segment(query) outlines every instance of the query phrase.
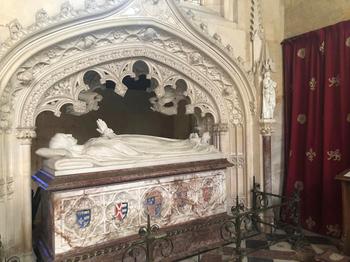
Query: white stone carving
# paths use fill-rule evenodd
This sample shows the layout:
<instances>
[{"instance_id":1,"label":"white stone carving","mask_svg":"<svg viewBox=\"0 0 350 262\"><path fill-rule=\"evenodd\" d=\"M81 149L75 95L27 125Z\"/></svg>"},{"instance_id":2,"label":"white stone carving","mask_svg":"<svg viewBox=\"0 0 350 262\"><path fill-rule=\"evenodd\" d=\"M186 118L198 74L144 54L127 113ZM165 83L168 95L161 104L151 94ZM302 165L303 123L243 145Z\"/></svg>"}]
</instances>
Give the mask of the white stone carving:
<instances>
[{"instance_id":1,"label":"white stone carving","mask_svg":"<svg viewBox=\"0 0 350 262\"><path fill-rule=\"evenodd\" d=\"M106 124L102 119L97 120L97 131L101 133L101 137L97 138L92 138L82 145L78 145L76 139L70 134L57 133L50 139L49 148L40 148L35 153L46 159L44 166L57 175L64 174L56 171L66 171L65 173L83 173L89 170L97 170L95 167L102 167L98 171L144 166L193 161L223 158L223 155L216 150L213 146L208 144L208 133L200 141L193 136L186 140L180 140L140 135L116 135Z\"/></svg>"},{"instance_id":2,"label":"white stone carving","mask_svg":"<svg viewBox=\"0 0 350 262\"><path fill-rule=\"evenodd\" d=\"M28 64L23 67L19 72L18 78L17 80L21 83L20 87L30 83L32 79L32 75L39 71L45 66L56 62L62 58L62 52L64 57L67 57L78 52L84 52L89 49L96 48L101 45L111 44L110 39L102 39L96 38L95 34L82 38L80 42L76 42L76 47L65 49L67 46L62 46L57 48L53 48L40 54L41 57L34 58L28 63L32 63L33 67L28 69ZM152 28L148 28L143 33L138 35L138 40L142 41L149 38L152 41L159 40L156 30ZM198 56L189 55L184 53L184 57L191 59L193 63L198 65L198 69L207 67L209 62L206 58L202 61L198 60ZM151 1L142 2L141 0L144 9L146 9L150 6L167 6L166 10L170 10L164 0L155 2ZM77 11L74 11L69 3L65 3L61 9L61 15L68 16ZM184 52L184 43L176 46L176 41L171 41L169 46L170 48L179 47L183 50L171 50L181 55L181 52ZM123 38L123 34L130 34L130 32L116 32L112 34L115 39ZM98 5L92 4L96 1L88 1L87 6L98 9L104 5ZM38 17L45 16L45 12L41 9L38 13ZM240 61L233 58L236 63L243 68L245 66ZM221 37L216 33L214 41L220 42ZM232 53L232 48L228 47L224 47L225 52ZM2 126L9 126L9 121L3 121ZM123 1L111 1L107 4L115 4ZM82 106L82 104L76 101L76 106ZM2 114L1 119L7 119ZM152 12L148 15L155 16ZM130 41L129 37L125 40ZM222 83L224 87L227 84ZM104 32L103 36L107 36ZM26 67L26 71L22 69ZM140 1L134 1L138 3ZM61 53L61 57L58 53ZM42 62L44 58L45 62ZM251 78L249 78L250 82Z\"/></svg>"},{"instance_id":3,"label":"white stone carving","mask_svg":"<svg viewBox=\"0 0 350 262\"><path fill-rule=\"evenodd\" d=\"M241 155L234 154L230 154L228 157L228 161L230 161L234 166L235 167L240 168L244 168L245 163L245 159L244 155L240 154Z\"/></svg>"},{"instance_id":4,"label":"white stone carving","mask_svg":"<svg viewBox=\"0 0 350 262\"><path fill-rule=\"evenodd\" d=\"M251 39L253 42L256 37L257 35L262 41L265 37L264 34L264 30L262 22L261 7L260 0L251 0L251 14L250 12L251 20L250 18L251 23L250 30Z\"/></svg>"},{"instance_id":5,"label":"white stone carving","mask_svg":"<svg viewBox=\"0 0 350 262\"><path fill-rule=\"evenodd\" d=\"M34 129L21 128L17 128L16 133L16 137L20 139L31 139L36 137L36 133Z\"/></svg>"},{"instance_id":6,"label":"white stone carving","mask_svg":"<svg viewBox=\"0 0 350 262\"><path fill-rule=\"evenodd\" d=\"M127 52L130 52L129 55L134 54L138 56L148 56L154 59L164 59L165 63L169 63L178 70L186 74L195 81L206 87L208 94L205 96L213 97L205 100L212 112L215 111L214 116L217 117L219 112L223 121L229 117L230 113L227 111L225 103L221 95L219 90L215 90L213 86L209 86L205 77L198 74L188 65L175 64L174 61L169 61L166 57L162 58L162 55L158 52L150 52L144 49L135 49L118 50L115 50L111 52L106 52L106 54L98 54L98 57L87 57L85 61L97 63L97 59L101 57L103 59L107 58L111 59L115 58L116 59ZM45 90L51 86L56 81L66 74L78 70L82 66L87 67L83 58L79 61L75 61L70 69L60 68L57 73L49 76L41 81L32 91L31 100L28 100L28 103L24 110L23 126L27 125L31 126L36 116L45 109L53 111L56 115L60 114L59 108L64 104L73 101L69 100L61 103L58 100L54 101L48 101L42 96L45 94ZM215 79L215 83L224 86L228 86L229 81L221 77L219 71L211 69L209 76ZM160 82L162 87L170 83L172 78L167 79L160 79ZM122 73L126 71L129 72L124 75L130 75L130 64L125 63L127 70L122 67ZM152 74L159 79L159 73L157 70L152 70ZM40 101L47 101L44 108L38 108L38 101L41 105L45 104ZM101 72L98 66L95 72ZM118 83L121 83L122 78L119 77ZM202 104L205 101L198 101L198 104ZM217 111L216 107L220 107L221 111ZM125 94L126 88L123 88L124 92ZM163 93L162 90L158 95ZM118 75L118 73L114 73L114 75ZM72 83L73 87L76 84ZM199 89L197 92L201 92Z\"/></svg>"},{"instance_id":7,"label":"white stone carving","mask_svg":"<svg viewBox=\"0 0 350 262\"><path fill-rule=\"evenodd\" d=\"M6 94L6 92L2 98L0 96L0 132L4 131L2 130L6 130L9 128L10 124L11 113L12 105L9 101L6 101L6 98L8 98L8 94L7 96Z\"/></svg>"},{"instance_id":8,"label":"white stone carving","mask_svg":"<svg viewBox=\"0 0 350 262\"><path fill-rule=\"evenodd\" d=\"M103 98L102 96L95 92L89 91L84 91L79 94L78 100L79 99L78 103L73 103L73 105L69 105L67 108L67 113L78 116L85 114L91 111L97 111L99 108L98 104Z\"/></svg>"},{"instance_id":9,"label":"white stone carving","mask_svg":"<svg viewBox=\"0 0 350 262\"><path fill-rule=\"evenodd\" d=\"M266 72L264 75L263 84L263 91L262 112L262 119L273 119L274 117L274 111L276 104L276 91L277 83L271 79L270 72Z\"/></svg>"},{"instance_id":10,"label":"white stone carving","mask_svg":"<svg viewBox=\"0 0 350 262\"><path fill-rule=\"evenodd\" d=\"M17 19L13 20L6 26L9 28L10 35L10 39L13 41L15 41L19 39L26 33L22 26Z\"/></svg>"},{"instance_id":11,"label":"white stone carving","mask_svg":"<svg viewBox=\"0 0 350 262\"><path fill-rule=\"evenodd\" d=\"M71 20L80 18L88 15L92 12L99 14L102 14L120 6L128 0L104 0L104 2L98 5L95 0L86 0L85 7L84 9L74 10L72 5L68 2L64 2L61 6L60 12L56 16L50 17L44 9L38 10L35 17L35 23L31 25L26 28L23 28L17 19L10 22L7 26L9 30L10 37L6 40L0 44L0 58L5 55L10 48L25 37L30 34L46 28L52 26Z\"/></svg>"}]
</instances>

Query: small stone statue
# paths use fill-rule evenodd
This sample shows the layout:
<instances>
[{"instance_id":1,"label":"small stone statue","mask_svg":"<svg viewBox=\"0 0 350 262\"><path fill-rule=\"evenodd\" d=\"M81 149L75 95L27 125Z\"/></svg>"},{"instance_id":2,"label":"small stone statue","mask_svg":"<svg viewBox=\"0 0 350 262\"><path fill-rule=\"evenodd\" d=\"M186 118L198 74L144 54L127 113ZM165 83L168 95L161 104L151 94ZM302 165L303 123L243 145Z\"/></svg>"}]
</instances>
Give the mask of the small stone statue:
<instances>
[{"instance_id":1,"label":"small stone statue","mask_svg":"<svg viewBox=\"0 0 350 262\"><path fill-rule=\"evenodd\" d=\"M276 104L276 90L277 84L271 79L269 70L264 74L263 85L263 93L262 114L262 119L273 119L274 117L274 111Z\"/></svg>"}]
</instances>

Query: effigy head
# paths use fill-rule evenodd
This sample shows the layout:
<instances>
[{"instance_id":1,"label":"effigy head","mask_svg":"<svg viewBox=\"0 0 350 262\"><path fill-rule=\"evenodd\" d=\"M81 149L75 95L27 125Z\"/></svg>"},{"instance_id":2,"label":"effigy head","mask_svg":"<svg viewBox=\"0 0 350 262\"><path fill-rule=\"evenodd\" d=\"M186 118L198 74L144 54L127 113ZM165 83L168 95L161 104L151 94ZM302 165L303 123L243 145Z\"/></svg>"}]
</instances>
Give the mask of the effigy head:
<instances>
[{"instance_id":1,"label":"effigy head","mask_svg":"<svg viewBox=\"0 0 350 262\"><path fill-rule=\"evenodd\" d=\"M56 149L65 148L63 149L70 148L75 145L77 145L77 139L76 139L71 135L73 134L56 133L51 139L49 143L49 148Z\"/></svg>"}]
</instances>

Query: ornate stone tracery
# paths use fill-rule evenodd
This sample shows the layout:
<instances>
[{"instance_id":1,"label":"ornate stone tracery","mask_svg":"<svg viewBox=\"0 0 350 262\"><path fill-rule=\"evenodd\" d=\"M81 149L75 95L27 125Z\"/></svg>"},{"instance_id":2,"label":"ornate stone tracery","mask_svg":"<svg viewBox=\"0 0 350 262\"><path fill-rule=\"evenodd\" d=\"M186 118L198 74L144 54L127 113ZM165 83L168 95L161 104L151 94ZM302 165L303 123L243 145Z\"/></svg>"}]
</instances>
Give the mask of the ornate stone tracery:
<instances>
[{"instance_id":1,"label":"ornate stone tracery","mask_svg":"<svg viewBox=\"0 0 350 262\"><path fill-rule=\"evenodd\" d=\"M21 123L21 127L32 127L36 117L29 119L32 111L45 90L73 73L108 61L119 60L123 58L135 59L145 57L166 64L190 78L193 82L198 83L211 94L215 95L214 99L220 109L221 121L228 122L229 114L226 108L235 113L231 115L230 122L235 124L243 120L243 110L240 105L237 91L233 89L232 81L226 72L221 70L216 63L200 51L182 40L168 34L161 30L157 30L150 27L126 27L110 32L98 32L58 44L39 53L20 67L12 78L12 82L17 84L17 90L26 89L32 90L30 105L26 105L23 112L26 117L25 121ZM126 88L121 82L124 76L133 75L132 68L125 63L122 74L117 77L107 68L95 67L95 71L100 75L102 81L112 80L117 84L117 94L122 95L126 92ZM160 78L163 73L153 71L154 67L150 66L150 75L163 85L164 80ZM80 60L65 62L72 56ZM40 77L43 73L51 71L49 76ZM121 43L131 46L129 48L120 46ZM5 121L5 111L1 117ZM143 48L134 45L142 44ZM161 54L158 48L164 50ZM151 38L146 36L150 34Z\"/></svg>"}]
</instances>

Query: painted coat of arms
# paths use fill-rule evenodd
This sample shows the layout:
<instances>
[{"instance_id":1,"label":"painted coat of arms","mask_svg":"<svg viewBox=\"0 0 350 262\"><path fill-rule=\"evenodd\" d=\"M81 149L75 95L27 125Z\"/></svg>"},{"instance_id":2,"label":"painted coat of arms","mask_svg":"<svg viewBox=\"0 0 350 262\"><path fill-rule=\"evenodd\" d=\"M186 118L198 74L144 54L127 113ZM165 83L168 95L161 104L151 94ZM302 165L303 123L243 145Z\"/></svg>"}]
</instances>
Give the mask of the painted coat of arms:
<instances>
[{"instance_id":1,"label":"painted coat of arms","mask_svg":"<svg viewBox=\"0 0 350 262\"><path fill-rule=\"evenodd\" d=\"M117 203L115 206L115 218L121 221L122 220L126 218L128 213L128 204L127 202L123 202L121 203Z\"/></svg>"},{"instance_id":2,"label":"painted coat of arms","mask_svg":"<svg viewBox=\"0 0 350 262\"><path fill-rule=\"evenodd\" d=\"M91 209L84 209L82 210L78 210L76 213L76 222L79 226L81 228L85 228L89 226L90 225L91 217Z\"/></svg>"},{"instance_id":3,"label":"painted coat of arms","mask_svg":"<svg viewBox=\"0 0 350 262\"><path fill-rule=\"evenodd\" d=\"M156 217L160 218L161 216L162 207L163 203L163 198L162 193L156 190L150 192L146 195L145 202L146 213L148 214L152 217Z\"/></svg>"},{"instance_id":4,"label":"painted coat of arms","mask_svg":"<svg viewBox=\"0 0 350 262\"><path fill-rule=\"evenodd\" d=\"M191 206L195 205L194 204L189 193L190 189L190 184L188 184L183 182L178 184L175 192L173 196L175 207L176 207L178 211L183 212L185 211L187 205Z\"/></svg>"},{"instance_id":5,"label":"painted coat of arms","mask_svg":"<svg viewBox=\"0 0 350 262\"><path fill-rule=\"evenodd\" d=\"M202 195L204 202L209 202L211 199L212 198L214 189L212 183L213 185L213 181L212 180L208 180L202 188Z\"/></svg>"}]
</instances>

